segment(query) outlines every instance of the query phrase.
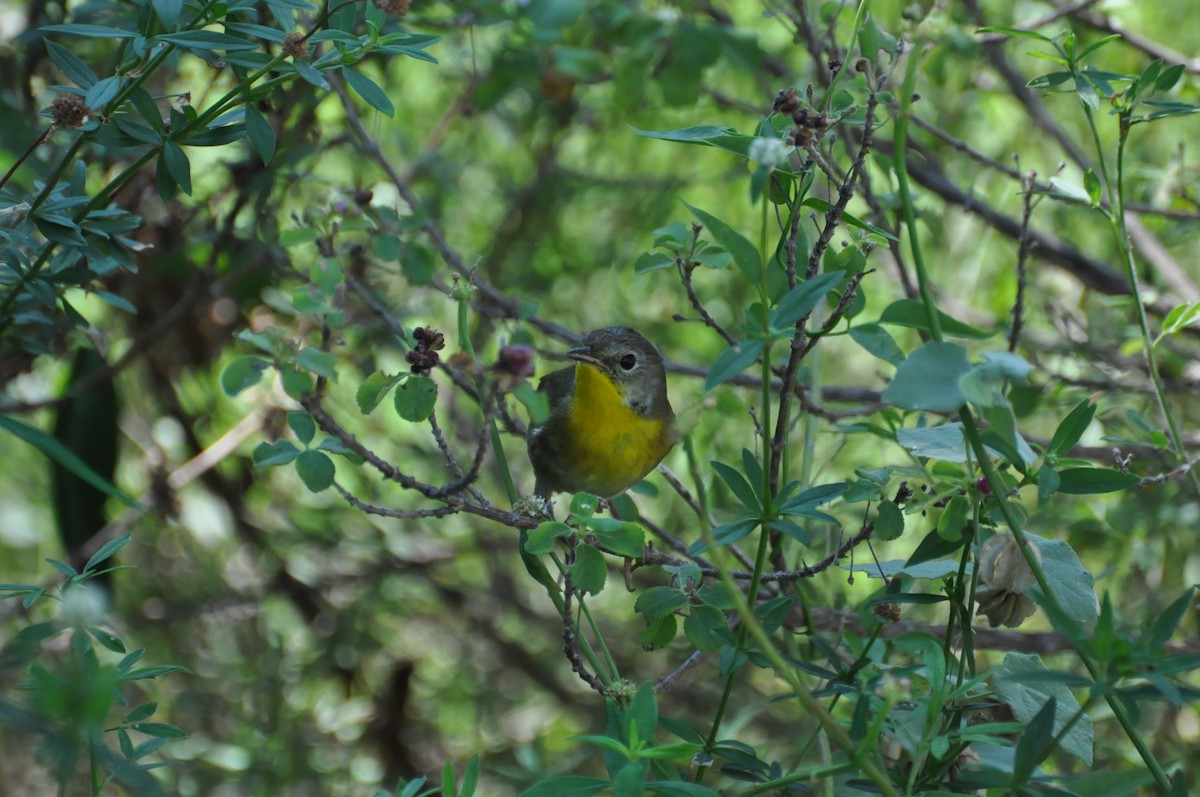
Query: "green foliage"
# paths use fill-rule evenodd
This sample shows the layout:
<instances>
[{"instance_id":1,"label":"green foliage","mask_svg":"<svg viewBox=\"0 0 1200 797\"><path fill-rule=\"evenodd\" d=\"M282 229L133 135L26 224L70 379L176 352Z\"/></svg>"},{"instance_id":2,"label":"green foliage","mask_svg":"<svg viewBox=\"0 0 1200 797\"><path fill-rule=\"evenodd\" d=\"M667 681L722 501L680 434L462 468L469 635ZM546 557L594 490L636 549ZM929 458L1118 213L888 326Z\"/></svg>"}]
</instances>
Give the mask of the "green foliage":
<instances>
[{"instance_id":1,"label":"green foliage","mask_svg":"<svg viewBox=\"0 0 1200 797\"><path fill-rule=\"evenodd\" d=\"M158 702L142 702L129 710L130 700L144 695L144 688L132 684L190 670L176 665L138 666L146 649L129 650L120 636L102 627L109 624L105 591L87 583L115 570L105 564L132 539L130 533L107 541L79 571L64 563L48 560L66 578L54 591L38 585L0 583L0 600L23 597L21 608L41 613L46 619L28 624L7 644L0 671L25 668L30 676L16 686L21 698L0 697L0 715L6 724L37 740L54 776L61 784L73 783L82 764L91 771L91 792L98 795L109 783L150 795L167 793L146 773L165 765L155 754L169 742L187 738L187 734L173 724L149 720L158 712ZM40 603L53 605L49 614L34 608Z\"/></svg>"},{"instance_id":2,"label":"green foliage","mask_svg":"<svg viewBox=\"0 0 1200 797\"><path fill-rule=\"evenodd\" d=\"M0 695L0 730L46 742L33 760L67 791L88 779L91 793L319 792L430 795L949 793L1079 794L1190 793L1196 740L1176 718L1195 708L1197 655L1177 642L1195 630L1193 517L1200 488L1188 423L1197 308L1187 271L1170 266L1195 248L1195 172L1175 146L1195 124L1196 93L1185 64L1150 60L1142 50L1192 52L1181 26L1143 20L1169 47L1108 35L1088 9L1066 9L1043 34L991 7L888 8L808 2L786 9L566 2L407 7L403 2L150 3L32 4L19 69L0 92L6 110L33 96L45 117L5 119L0 215L0 430L23 441L12 494L39 495L35 463L52 460L124 505L155 509L137 522L139 568L121 573L115 622L80 599L129 535L53 566L64 585L0 584L34 614L6 617L0 671L24 672L25 703ZM532 376L586 329L637 325L668 354L680 442L657 473L620 497L572 496L564 520L527 491L522 434L550 411ZM121 426L137 448L109 480L40 428L38 391L63 353L95 346L111 342L131 404ZM203 674L150 701L130 684L183 670L138 666L125 637ZM0 548L22 552L19 532L1 531ZM1052 71L1011 81L1044 61Z\"/></svg>"}]
</instances>

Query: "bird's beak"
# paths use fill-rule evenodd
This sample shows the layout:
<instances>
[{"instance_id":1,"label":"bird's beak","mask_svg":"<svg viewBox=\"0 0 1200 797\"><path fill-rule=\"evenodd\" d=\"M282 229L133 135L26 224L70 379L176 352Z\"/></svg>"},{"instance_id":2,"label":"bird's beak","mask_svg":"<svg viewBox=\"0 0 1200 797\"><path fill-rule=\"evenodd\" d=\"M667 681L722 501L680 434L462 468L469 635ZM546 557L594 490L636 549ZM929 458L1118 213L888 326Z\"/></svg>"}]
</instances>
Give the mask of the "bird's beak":
<instances>
[{"instance_id":1,"label":"bird's beak","mask_svg":"<svg viewBox=\"0 0 1200 797\"><path fill-rule=\"evenodd\" d=\"M566 357L592 366L603 371L603 366L600 360L593 356L591 346L580 346L567 351L565 354Z\"/></svg>"}]
</instances>

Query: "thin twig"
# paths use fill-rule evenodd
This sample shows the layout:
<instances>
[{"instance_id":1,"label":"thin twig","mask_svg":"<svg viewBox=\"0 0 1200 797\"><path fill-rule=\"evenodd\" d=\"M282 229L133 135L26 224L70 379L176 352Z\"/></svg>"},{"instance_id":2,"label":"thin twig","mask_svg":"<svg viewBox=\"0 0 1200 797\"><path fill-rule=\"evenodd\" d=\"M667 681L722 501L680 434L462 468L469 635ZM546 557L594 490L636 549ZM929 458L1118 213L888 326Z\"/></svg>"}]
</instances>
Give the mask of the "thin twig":
<instances>
[{"instance_id":1,"label":"thin twig","mask_svg":"<svg viewBox=\"0 0 1200 797\"><path fill-rule=\"evenodd\" d=\"M1012 320L1008 343L1008 352L1015 352L1019 342L1024 320L1024 303L1027 284L1028 256L1034 245L1030 238L1029 233L1036 181L1036 172L1030 171L1022 179L1022 214L1017 263L1017 290L1011 314Z\"/></svg>"}]
</instances>

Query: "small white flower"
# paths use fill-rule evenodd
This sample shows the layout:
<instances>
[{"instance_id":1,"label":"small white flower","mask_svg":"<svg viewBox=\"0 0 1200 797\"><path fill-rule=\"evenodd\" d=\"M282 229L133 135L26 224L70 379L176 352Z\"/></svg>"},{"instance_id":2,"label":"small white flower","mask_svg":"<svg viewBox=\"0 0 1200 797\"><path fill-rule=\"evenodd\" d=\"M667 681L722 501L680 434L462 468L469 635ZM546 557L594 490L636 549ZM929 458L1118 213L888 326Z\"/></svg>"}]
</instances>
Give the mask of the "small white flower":
<instances>
[{"instance_id":1,"label":"small white flower","mask_svg":"<svg viewBox=\"0 0 1200 797\"><path fill-rule=\"evenodd\" d=\"M61 617L67 624L78 628L103 624L108 610L108 602L104 589L85 583L73 585L63 593L61 608Z\"/></svg>"},{"instance_id":2,"label":"small white flower","mask_svg":"<svg viewBox=\"0 0 1200 797\"><path fill-rule=\"evenodd\" d=\"M784 142L776 138L757 137L749 144L748 155L751 160L756 161L769 168L775 168L787 164L790 154L790 149Z\"/></svg>"}]
</instances>

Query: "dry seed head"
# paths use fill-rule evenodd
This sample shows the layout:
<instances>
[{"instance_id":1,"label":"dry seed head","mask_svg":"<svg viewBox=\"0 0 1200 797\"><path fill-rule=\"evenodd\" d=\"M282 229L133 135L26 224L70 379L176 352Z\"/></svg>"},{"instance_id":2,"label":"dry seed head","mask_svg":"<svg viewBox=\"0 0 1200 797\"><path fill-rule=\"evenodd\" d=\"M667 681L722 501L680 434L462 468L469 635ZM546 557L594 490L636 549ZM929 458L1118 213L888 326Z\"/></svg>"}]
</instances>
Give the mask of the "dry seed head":
<instances>
[{"instance_id":1,"label":"dry seed head","mask_svg":"<svg viewBox=\"0 0 1200 797\"><path fill-rule=\"evenodd\" d=\"M295 59L302 59L308 56L309 48L308 42L304 35L298 32L291 32L285 36L282 47L284 54Z\"/></svg>"},{"instance_id":2,"label":"dry seed head","mask_svg":"<svg viewBox=\"0 0 1200 797\"><path fill-rule=\"evenodd\" d=\"M410 10L411 4L411 0L375 0L376 7L393 16L404 16Z\"/></svg>"},{"instance_id":3,"label":"dry seed head","mask_svg":"<svg viewBox=\"0 0 1200 797\"><path fill-rule=\"evenodd\" d=\"M90 118L90 113L82 97L74 94L64 94L54 100L49 108L50 115L56 126L63 127L78 128Z\"/></svg>"}]
</instances>

